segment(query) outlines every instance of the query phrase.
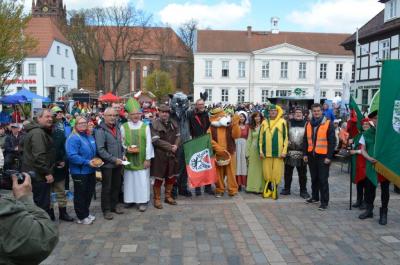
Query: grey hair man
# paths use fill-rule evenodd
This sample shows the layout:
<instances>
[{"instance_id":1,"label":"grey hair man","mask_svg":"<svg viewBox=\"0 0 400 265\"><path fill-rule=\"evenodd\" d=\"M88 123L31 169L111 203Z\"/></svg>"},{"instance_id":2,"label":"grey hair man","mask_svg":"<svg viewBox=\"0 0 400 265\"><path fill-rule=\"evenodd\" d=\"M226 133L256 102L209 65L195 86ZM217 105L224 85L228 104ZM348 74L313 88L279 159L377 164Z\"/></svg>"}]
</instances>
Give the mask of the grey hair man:
<instances>
[{"instance_id":1,"label":"grey hair man","mask_svg":"<svg viewBox=\"0 0 400 265\"><path fill-rule=\"evenodd\" d=\"M32 184L33 192L33 199L37 206L49 213L50 209L50 183L54 183L53 173L53 169L55 165L55 150L51 133L53 123L51 110L47 109L44 109L37 112L34 120L25 126L26 133L23 146L22 164L21 169L23 172L34 171L36 174L35 180Z\"/></svg>"},{"instance_id":2,"label":"grey hair man","mask_svg":"<svg viewBox=\"0 0 400 265\"><path fill-rule=\"evenodd\" d=\"M104 164L101 168L102 174L102 182L101 205L104 218L108 220L114 219L112 212L118 214L122 214L123 212L122 208L117 205L121 186L122 172L122 163L124 155L124 151L122 143L122 138L120 128L118 124L118 113L114 108L110 107L104 111L104 122L101 123L95 133L97 152L100 158L103 160Z\"/></svg>"}]
</instances>

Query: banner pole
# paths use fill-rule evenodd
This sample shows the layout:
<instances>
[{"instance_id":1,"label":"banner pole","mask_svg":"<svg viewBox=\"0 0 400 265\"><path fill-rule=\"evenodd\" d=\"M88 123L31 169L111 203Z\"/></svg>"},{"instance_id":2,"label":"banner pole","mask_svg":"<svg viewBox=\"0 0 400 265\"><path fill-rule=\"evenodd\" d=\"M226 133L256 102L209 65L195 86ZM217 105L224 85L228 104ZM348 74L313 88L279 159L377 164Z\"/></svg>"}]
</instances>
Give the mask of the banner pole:
<instances>
[{"instance_id":1,"label":"banner pole","mask_svg":"<svg viewBox=\"0 0 400 265\"><path fill-rule=\"evenodd\" d=\"M350 181L349 185L350 183L349 188L350 190L349 195L350 195L349 198L350 196L349 201L349 210L352 210L352 178L351 174L352 170L352 165L351 161L352 157L349 158L351 159L347 162L350 164L350 172L349 177Z\"/></svg>"}]
</instances>

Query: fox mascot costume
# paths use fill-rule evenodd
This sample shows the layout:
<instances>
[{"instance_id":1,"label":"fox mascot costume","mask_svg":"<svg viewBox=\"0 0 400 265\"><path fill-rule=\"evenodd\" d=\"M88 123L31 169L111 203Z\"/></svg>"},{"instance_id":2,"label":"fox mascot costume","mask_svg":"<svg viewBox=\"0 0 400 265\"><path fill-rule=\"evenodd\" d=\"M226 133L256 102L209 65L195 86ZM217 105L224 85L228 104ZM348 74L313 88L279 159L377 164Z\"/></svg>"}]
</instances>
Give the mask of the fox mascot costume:
<instances>
[{"instance_id":1,"label":"fox mascot costume","mask_svg":"<svg viewBox=\"0 0 400 265\"><path fill-rule=\"evenodd\" d=\"M210 119L211 125L208 131L211 135L211 140L213 151L215 152L217 160L223 159L227 161L230 156L230 162L226 165L216 165L217 171L216 193L216 197L220 197L223 196L225 189L225 175L227 179L228 192L229 196L235 196L238 191L238 187L235 176L236 175L235 154L236 149L235 140L240 137L239 116L235 114L232 119L222 108L216 108L210 111Z\"/></svg>"}]
</instances>

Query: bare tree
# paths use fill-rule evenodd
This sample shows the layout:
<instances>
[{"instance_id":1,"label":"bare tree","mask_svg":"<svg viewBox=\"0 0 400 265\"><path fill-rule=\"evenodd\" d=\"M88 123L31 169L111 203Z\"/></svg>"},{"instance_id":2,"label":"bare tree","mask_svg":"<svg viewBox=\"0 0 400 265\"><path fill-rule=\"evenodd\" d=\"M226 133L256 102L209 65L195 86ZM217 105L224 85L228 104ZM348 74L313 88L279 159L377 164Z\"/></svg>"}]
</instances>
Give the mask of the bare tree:
<instances>
[{"instance_id":1,"label":"bare tree","mask_svg":"<svg viewBox=\"0 0 400 265\"><path fill-rule=\"evenodd\" d=\"M101 33L104 37L106 43L106 47L111 49L110 69L112 90L115 93L118 89L124 77L128 68L131 55L132 54L140 50L142 47L146 32L145 27L150 23L151 16L148 16L141 11L136 9L131 5L126 6L115 6L103 9L101 25Z\"/></svg>"},{"instance_id":2,"label":"bare tree","mask_svg":"<svg viewBox=\"0 0 400 265\"><path fill-rule=\"evenodd\" d=\"M187 49L188 55L187 61L183 70L184 72L183 74L187 76L189 80L188 79L189 87L190 91L193 92L194 72L194 58L193 54L196 43L196 34L198 23L198 22L194 20L191 20L181 25L178 29L178 33L181 39L185 44Z\"/></svg>"}]
</instances>

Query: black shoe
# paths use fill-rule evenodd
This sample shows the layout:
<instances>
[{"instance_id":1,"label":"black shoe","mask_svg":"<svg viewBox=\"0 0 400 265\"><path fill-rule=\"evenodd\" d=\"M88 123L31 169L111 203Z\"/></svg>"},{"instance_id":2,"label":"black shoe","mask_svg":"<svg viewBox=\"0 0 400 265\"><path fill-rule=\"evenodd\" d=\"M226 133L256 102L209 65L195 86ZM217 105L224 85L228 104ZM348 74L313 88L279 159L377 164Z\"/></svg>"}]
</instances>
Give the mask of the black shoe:
<instances>
[{"instance_id":1,"label":"black shoe","mask_svg":"<svg viewBox=\"0 0 400 265\"><path fill-rule=\"evenodd\" d=\"M201 196L202 194L201 187L197 187L196 189L195 187L195 195L197 196Z\"/></svg>"},{"instance_id":2,"label":"black shoe","mask_svg":"<svg viewBox=\"0 0 400 265\"><path fill-rule=\"evenodd\" d=\"M66 210L66 207L59 207L59 219L65 221L69 222L73 222L74 220L71 216L70 217Z\"/></svg>"},{"instance_id":3,"label":"black shoe","mask_svg":"<svg viewBox=\"0 0 400 265\"><path fill-rule=\"evenodd\" d=\"M359 219L363 220L369 218L373 218L373 207L367 206L367 208L363 213L359 215Z\"/></svg>"},{"instance_id":4,"label":"black shoe","mask_svg":"<svg viewBox=\"0 0 400 265\"><path fill-rule=\"evenodd\" d=\"M190 192L187 188L186 190L179 191L179 195L187 197L192 197L192 195L191 190Z\"/></svg>"},{"instance_id":5,"label":"black shoe","mask_svg":"<svg viewBox=\"0 0 400 265\"><path fill-rule=\"evenodd\" d=\"M357 200L356 203L355 203L351 206L354 208L358 208L362 205L362 201L361 200Z\"/></svg>"},{"instance_id":6,"label":"black shoe","mask_svg":"<svg viewBox=\"0 0 400 265\"><path fill-rule=\"evenodd\" d=\"M388 209L386 208L382 208L381 206L380 211L380 215L379 224L382 225L386 225L387 223L387 215Z\"/></svg>"},{"instance_id":7,"label":"black shoe","mask_svg":"<svg viewBox=\"0 0 400 265\"><path fill-rule=\"evenodd\" d=\"M365 202L366 201L362 201L361 206L360 204L359 210L365 210L367 206Z\"/></svg>"},{"instance_id":8,"label":"black shoe","mask_svg":"<svg viewBox=\"0 0 400 265\"><path fill-rule=\"evenodd\" d=\"M310 204L315 204L319 202L320 201L312 198L310 198L306 200L305 203Z\"/></svg>"},{"instance_id":9,"label":"black shoe","mask_svg":"<svg viewBox=\"0 0 400 265\"><path fill-rule=\"evenodd\" d=\"M400 194L400 188L395 185L394 186L394 192L398 194Z\"/></svg>"},{"instance_id":10,"label":"black shoe","mask_svg":"<svg viewBox=\"0 0 400 265\"><path fill-rule=\"evenodd\" d=\"M52 221L55 221L55 217L54 210L53 208L50 208L47 213L48 213L49 216Z\"/></svg>"},{"instance_id":11,"label":"black shoe","mask_svg":"<svg viewBox=\"0 0 400 265\"><path fill-rule=\"evenodd\" d=\"M124 206L126 208L132 208L137 205L136 204L136 203L125 203Z\"/></svg>"},{"instance_id":12,"label":"black shoe","mask_svg":"<svg viewBox=\"0 0 400 265\"><path fill-rule=\"evenodd\" d=\"M291 194L290 190L284 189L279 193L282 195L290 195Z\"/></svg>"},{"instance_id":13,"label":"black shoe","mask_svg":"<svg viewBox=\"0 0 400 265\"><path fill-rule=\"evenodd\" d=\"M328 206L324 204L321 204L318 208L318 210L323 211L325 211L326 210Z\"/></svg>"},{"instance_id":14,"label":"black shoe","mask_svg":"<svg viewBox=\"0 0 400 265\"><path fill-rule=\"evenodd\" d=\"M210 185L206 185L204 188L204 192L210 195L214 195L216 193L212 190L212 186Z\"/></svg>"},{"instance_id":15,"label":"black shoe","mask_svg":"<svg viewBox=\"0 0 400 265\"><path fill-rule=\"evenodd\" d=\"M300 193L300 197L304 199L306 199L310 198L310 196L308 192L306 191L301 191Z\"/></svg>"}]
</instances>

